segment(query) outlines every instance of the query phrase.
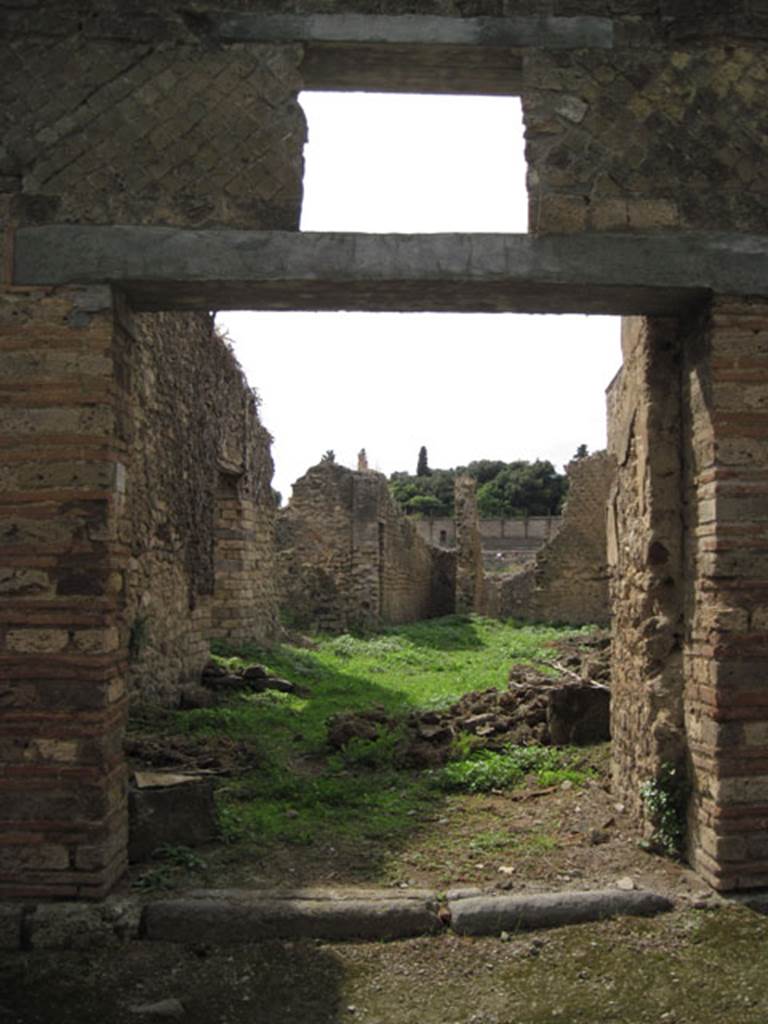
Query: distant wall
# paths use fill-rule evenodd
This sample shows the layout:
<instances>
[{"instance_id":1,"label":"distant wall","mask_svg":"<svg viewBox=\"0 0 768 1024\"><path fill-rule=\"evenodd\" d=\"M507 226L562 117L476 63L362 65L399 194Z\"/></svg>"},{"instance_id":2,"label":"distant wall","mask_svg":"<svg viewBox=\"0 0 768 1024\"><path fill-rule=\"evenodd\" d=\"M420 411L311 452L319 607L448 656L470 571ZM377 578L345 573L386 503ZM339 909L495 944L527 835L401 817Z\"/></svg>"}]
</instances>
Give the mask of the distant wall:
<instances>
[{"instance_id":1,"label":"distant wall","mask_svg":"<svg viewBox=\"0 0 768 1024\"><path fill-rule=\"evenodd\" d=\"M495 570L518 566L531 559L540 548L555 535L561 524L561 516L531 516L514 518L479 518L478 527L485 569ZM456 526L454 518L442 517L413 517L412 520L420 534L428 543L445 548L453 548L456 543Z\"/></svg>"},{"instance_id":2,"label":"distant wall","mask_svg":"<svg viewBox=\"0 0 768 1024\"><path fill-rule=\"evenodd\" d=\"M197 314L158 314L134 316L123 310L116 329L116 346L124 385L120 427L127 450L127 467L118 523L119 536L130 552L125 585L125 614L129 654L129 686L132 694L166 702L174 700L180 687L197 677L208 655L210 636L270 642L277 633L277 604L274 577L274 503L271 493L272 466L269 435L259 422L253 395L231 351L214 332L210 316Z\"/></svg>"},{"instance_id":3,"label":"distant wall","mask_svg":"<svg viewBox=\"0 0 768 1024\"><path fill-rule=\"evenodd\" d=\"M480 608L487 614L501 618L517 618L529 621L561 622L576 625L591 623L608 624L610 616L606 539L607 502L614 473L614 459L603 451L568 465L569 491L559 530L552 540L540 548L533 561L518 572L506 574L487 574Z\"/></svg>"},{"instance_id":4,"label":"distant wall","mask_svg":"<svg viewBox=\"0 0 768 1024\"><path fill-rule=\"evenodd\" d=\"M402 515L391 497L385 476L372 472L356 472L332 462L324 462L310 469L294 486L290 504L278 514L278 552L283 610L287 621L299 627L336 631L412 621L452 612L455 566L452 554L432 548L422 540L411 521Z\"/></svg>"}]
</instances>

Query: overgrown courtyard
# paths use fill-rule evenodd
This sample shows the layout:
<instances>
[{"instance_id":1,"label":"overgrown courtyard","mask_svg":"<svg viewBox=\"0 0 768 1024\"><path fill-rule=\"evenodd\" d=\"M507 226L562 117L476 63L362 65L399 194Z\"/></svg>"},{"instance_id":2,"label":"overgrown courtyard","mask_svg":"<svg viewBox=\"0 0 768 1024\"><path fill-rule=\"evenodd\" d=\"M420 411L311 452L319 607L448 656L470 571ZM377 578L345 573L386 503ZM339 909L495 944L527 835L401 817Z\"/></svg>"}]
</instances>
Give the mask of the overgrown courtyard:
<instances>
[{"instance_id":1,"label":"overgrown courtyard","mask_svg":"<svg viewBox=\"0 0 768 1024\"><path fill-rule=\"evenodd\" d=\"M214 708L136 714L128 746L134 765L188 770L213 765L221 836L218 842L194 851L172 846L159 850L154 861L133 868L132 886L148 892L190 885L329 884L426 885L442 890L465 885L506 888L614 881L619 875L668 875L667 888L680 869L643 852L623 807L613 802L608 785L608 744L560 748L537 744L493 744L481 735L464 733L452 740L447 760L414 766L405 741L404 724L414 713L438 712L468 694L491 689L505 690L511 666L529 665L556 676L556 645L565 639L588 641L592 631L505 624L477 617L453 617L392 628L369 636L301 639L301 646L286 644L273 650L217 647L214 660L231 672L256 662L295 687L295 692L249 692L245 684ZM372 739L355 735L336 749L329 744L329 725L352 712L378 714L384 722Z\"/></svg>"}]
</instances>

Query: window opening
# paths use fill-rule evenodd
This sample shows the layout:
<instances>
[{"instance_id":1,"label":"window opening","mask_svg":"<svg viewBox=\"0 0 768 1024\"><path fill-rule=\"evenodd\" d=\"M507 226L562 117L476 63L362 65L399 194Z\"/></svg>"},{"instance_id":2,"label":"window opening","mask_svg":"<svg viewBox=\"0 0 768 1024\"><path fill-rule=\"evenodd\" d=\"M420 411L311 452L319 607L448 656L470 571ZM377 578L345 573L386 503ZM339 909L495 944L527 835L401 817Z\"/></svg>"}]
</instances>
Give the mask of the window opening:
<instances>
[{"instance_id":1,"label":"window opening","mask_svg":"<svg viewBox=\"0 0 768 1024\"><path fill-rule=\"evenodd\" d=\"M375 233L488 232L521 233L527 231L526 171L521 103L518 97L505 97L316 92L305 91L299 96L308 122L301 229L307 231L358 231Z\"/></svg>"}]
</instances>

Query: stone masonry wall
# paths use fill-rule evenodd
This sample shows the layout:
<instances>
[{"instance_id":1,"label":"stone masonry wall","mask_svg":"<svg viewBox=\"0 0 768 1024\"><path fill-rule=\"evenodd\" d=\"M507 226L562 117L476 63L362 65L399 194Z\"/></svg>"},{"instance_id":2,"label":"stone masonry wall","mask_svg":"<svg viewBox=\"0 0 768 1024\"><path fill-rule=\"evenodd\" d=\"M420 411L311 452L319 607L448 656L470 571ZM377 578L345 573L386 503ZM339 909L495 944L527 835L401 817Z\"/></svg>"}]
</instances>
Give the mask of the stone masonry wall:
<instances>
[{"instance_id":1,"label":"stone masonry wall","mask_svg":"<svg viewBox=\"0 0 768 1024\"><path fill-rule=\"evenodd\" d=\"M210 2L185 12L149 0L128 14L108 0L43 2L31 8L26 3L0 12L4 85L0 116L0 193L9 223L72 221L83 223L140 223L297 229L305 126L297 95L302 86L303 45L220 43L209 38L206 13L252 5ZM288 4L274 0L258 8L283 13L419 13L465 17L517 15L604 16L613 20L612 48L573 50L518 48L526 129L531 232L586 231L751 230L765 222L768 199L768 110L760 101L768 83L768 14L754 1L682 0L545 0L460 2L456 0L296 0Z\"/></svg>"},{"instance_id":2,"label":"stone masonry wall","mask_svg":"<svg viewBox=\"0 0 768 1024\"><path fill-rule=\"evenodd\" d=\"M606 559L606 523L608 495L615 472L613 459L607 453L597 453L586 458L573 462L568 466L569 490L560 528L555 537L541 548L529 564L516 573L486 575L483 598L480 605L486 613L497 617L578 625L592 623L607 625L609 620L608 575Z\"/></svg>"},{"instance_id":3,"label":"stone masonry wall","mask_svg":"<svg viewBox=\"0 0 768 1024\"><path fill-rule=\"evenodd\" d=\"M297 627L336 631L418 620L453 611L453 564L450 554L428 547L391 498L385 477L375 472L355 472L333 462L323 462L309 470L294 486L291 502L278 516L278 543L283 608L286 619Z\"/></svg>"},{"instance_id":4,"label":"stone masonry wall","mask_svg":"<svg viewBox=\"0 0 768 1024\"><path fill-rule=\"evenodd\" d=\"M134 316L122 309L117 332L126 395L121 421L130 456L120 520L121 537L130 553L126 577L125 625L130 662L129 685L137 696L166 703L176 700L180 686L198 680L213 636L269 642L277 635L277 600L274 579L274 502L271 492L272 466L269 435L258 421L254 397L232 353L215 332L208 314L158 314ZM224 490L220 479L226 475L232 486Z\"/></svg>"},{"instance_id":5,"label":"stone masonry wall","mask_svg":"<svg viewBox=\"0 0 768 1024\"><path fill-rule=\"evenodd\" d=\"M684 767L686 742L683 718L683 539L680 370L681 348L675 321L625 319L622 332L623 368L608 391L608 447L617 464L616 482L611 495L608 534L613 613L612 706L613 779L617 796L638 815L643 814L640 786L656 776L664 763Z\"/></svg>"},{"instance_id":6,"label":"stone masonry wall","mask_svg":"<svg viewBox=\"0 0 768 1024\"><path fill-rule=\"evenodd\" d=\"M305 119L298 104L300 48L288 46L211 47L181 20L143 19L133 12L122 17L70 16L53 5L43 11L4 14L10 22L7 34L0 30L0 59L4 70L0 124L0 194L5 193L12 223L53 222L151 224L297 229L300 204Z\"/></svg>"}]
</instances>

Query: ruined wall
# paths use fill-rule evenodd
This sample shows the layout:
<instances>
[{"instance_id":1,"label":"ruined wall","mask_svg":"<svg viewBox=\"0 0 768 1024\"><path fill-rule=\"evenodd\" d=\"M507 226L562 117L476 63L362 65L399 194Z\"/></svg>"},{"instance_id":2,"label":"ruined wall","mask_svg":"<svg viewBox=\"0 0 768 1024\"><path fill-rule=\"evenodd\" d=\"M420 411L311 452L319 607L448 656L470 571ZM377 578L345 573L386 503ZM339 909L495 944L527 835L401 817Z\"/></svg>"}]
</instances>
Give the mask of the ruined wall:
<instances>
[{"instance_id":1,"label":"ruined wall","mask_svg":"<svg viewBox=\"0 0 768 1024\"><path fill-rule=\"evenodd\" d=\"M662 764L685 765L685 737L683 721L683 537L681 433L683 413L680 390L681 348L675 321L625 319L622 332L623 368L608 391L609 450L616 460L617 478L611 495L608 535L613 614L612 705L613 775L617 795L637 814L643 813L639 787L657 775Z\"/></svg>"},{"instance_id":2,"label":"ruined wall","mask_svg":"<svg viewBox=\"0 0 768 1024\"><path fill-rule=\"evenodd\" d=\"M479 610L483 592L483 557L479 529L479 517L476 498L476 481L470 476L457 476L454 483L454 512L456 535L456 591L455 604L457 613L466 613Z\"/></svg>"},{"instance_id":3,"label":"ruined wall","mask_svg":"<svg viewBox=\"0 0 768 1024\"><path fill-rule=\"evenodd\" d=\"M300 627L336 631L404 622L450 613L453 609L453 565L451 555L429 547L419 536L412 523L402 515L390 495L385 476L371 472L355 472L332 462L321 462L293 485L293 496L288 506L280 512L278 522L278 554L282 587L282 604L286 620Z\"/></svg>"},{"instance_id":4,"label":"ruined wall","mask_svg":"<svg viewBox=\"0 0 768 1024\"><path fill-rule=\"evenodd\" d=\"M541 548L530 563L518 572L487 575L480 607L488 614L501 618L517 618L527 621L544 621L578 625L590 623L607 624L610 617L606 552L606 523L608 495L614 476L614 460L605 453L597 453L568 465L569 491L560 526L556 536Z\"/></svg>"},{"instance_id":5,"label":"ruined wall","mask_svg":"<svg viewBox=\"0 0 768 1024\"><path fill-rule=\"evenodd\" d=\"M271 492L272 466L269 435L258 421L254 397L231 351L215 333L208 314L159 314L134 316L122 308L116 333L124 388L120 430L127 446L127 470L119 520L120 538L130 553L126 576L125 611L131 690L141 697L168 702L177 698L179 685L196 680L207 657L211 636L270 642L276 635L277 606L273 547L275 507Z\"/></svg>"}]
</instances>

